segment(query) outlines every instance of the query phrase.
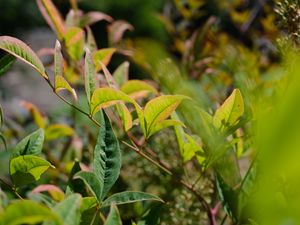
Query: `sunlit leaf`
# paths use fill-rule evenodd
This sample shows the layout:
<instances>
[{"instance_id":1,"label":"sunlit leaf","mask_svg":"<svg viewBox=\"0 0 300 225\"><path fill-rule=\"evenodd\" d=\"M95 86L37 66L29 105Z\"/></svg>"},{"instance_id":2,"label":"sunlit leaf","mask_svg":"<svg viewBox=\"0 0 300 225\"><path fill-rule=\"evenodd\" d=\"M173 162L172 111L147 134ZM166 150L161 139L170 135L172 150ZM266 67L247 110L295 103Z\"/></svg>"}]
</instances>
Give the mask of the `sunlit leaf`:
<instances>
[{"instance_id":1,"label":"sunlit leaf","mask_svg":"<svg viewBox=\"0 0 300 225\"><path fill-rule=\"evenodd\" d=\"M187 97L180 95L164 95L151 100L146 105L144 111L144 119L145 119L147 136L149 135L152 128L152 127L166 119L171 115L182 101L182 100L187 99Z\"/></svg>"},{"instance_id":2,"label":"sunlit leaf","mask_svg":"<svg viewBox=\"0 0 300 225\"><path fill-rule=\"evenodd\" d=\"M204 155L204 151L197 141L191 136L187 134L185 134L186 139L187 141L183 146L183 151L182 155L183 157L183 161L185 162L189 161L192 157L196 156L199 163L201 164L203 163L205 159Z\"/></svg>"},{"instance_id":3,"label":"sunlit leaf","mask_svg":"<svg viewBox=\"0 0 300 225\"><path fill-rule=\"evenodd\" d=\"M9 70L15 61L16 59L16 57L10 54L5 54L4 56L0 58L0 76L2 75Z\"/></svg>"},{"instance_id":4,"label":"sunlit leaf","mask_svg":"<svg viewBox=\"0 0 300 225\"><path fill-rule=\"evenodd\" d=\"M121 165L121 152L120 148L119 143L115 135L108 117L104 111L102 112L101 127L99 128L99 132L96 145L94 151L94 157L93 162L94 172L100 181L103 181L104 184L101 197L103 199L116 181L119 176Z\"/></svg>"},{"instance_id":5,"label":"sunlit leaf","mask_svg":"<svg viewBox=\"0 0 300 225\"><path fill-rule=\"evenodd\" d=\"M81 171L77 173L76 173L74 177L74 179L79 179L83 181L98 201L99 202L101 202L102 198L101 198L103 187L103 180L99 180L98 176L95 173L91 172Z\"/></svg>"},{"instance_id":6,"label":"sunlit leaf","mask_svg":"<svg viewBox=\"0 0 300 225\"><path fill-rule=\"evenodd\" d=\"M118 205L131 203L143 201L155 201L164 202L163 200L156 196L148 193L142 192L129 191L125 191L125 192L116 193L109 197L105 200L103 202L101 205L102 207L106 207L112 205L110 204L114 204Z\"/></svg>"},{"instance_id":7,"label":"sunlit leaf","mask_svg":"<svg viewBox=\"0 0 300 225\"><path fill-rule=\"evenodd\" d=\"M92 96L91 101L90 108L91 106L91 113L94 114L100 110L102 108L110 106L118 103L123 101L124 102L129 102L135 104L134 100L124 93L118 90L111 88L106 87L104 88L99 88L95 90Z\"/></svg>"},{"instance_id":8,"label":"sunlit leaf","mask_svg":"<svg viewBox=\"0 0 300 225\"><path fill-rule=\"evenodd\" d=\"M74 133L74 129L69 126L65 124L52 124L47 127L45 131L45 136L46 140L51 140L59 138L68 136L72 136Z\"/></svg>"},{"instance_id":9,"label":"sunlit leaf","mask_svg":"<svg viewBox=\"0 0 300 225\"><path fill-rule=\"evenodd\" d=\"M184 126L184 125L181 121L169 119L167 120L165 120L159 123L154 124L149 131L149 133L147 137L148 138L154 134L155 133L165 128L172 126Z\"/></svg>"},{"instance_id":10,"label":"sunlit leaf","mask_svg":"<svg viewBox=\"0 0 300 225\"><path fill-rule=\"evenodd\" d=\"M96 72L94 63L92 59L91 53L89 49L86 50L85 61L85 70L84 74L85 80L85 89L88 102L90 102L90 100L94 91L96 88L96 82L95 80Z\"/></svg>"},{"instance_id":11,"label":"sunlit leaf","mask_svg":"<svg viewBox=\"0 0 300 225\"><path fill-rule=\"evenodd\" d=\"M57 35L60 41L61 40L62 40L65 34L65 26L62 18L59 12L51 0L37 0L37 4L39 8L40 11L48 24Z\"/></svg>"},{"instance_id":12,"label":"sunlit leaf","mask_svg":"<svg viewBox=\"0 0 300 225\"><path fill-rule=\"evenodd\" d=\"M117 205L111 205L109 214L104 224L105 225L122 225L122 223L119 212L116 206Z\"/></svg>"},{"instance_id":13,"label":"sunlit leaf","mask_svg":"<svg viewBox=\"0 0 300 225\"><path fill-rule=\"evenodd\" d=\"M0 213L0 219L1 217L0 224L3 225L13 225L32 224L32 225L40 223L46 221L53 221L55 225L63 225L63 223L58 216L53 213L50 209L45 206L29 200L19 200L14 202L8 206L2 215Z\"/></svg>"},{"instance_id":14,"label":"sunlit leaf","mask_svg":"<svg viewBox=\"0 0 300 225\"><path fill-rule=\"evenodd\" d=\"M126 62L122 63L122 64L118 66L118 68L114 71L113 76L114 79L118 85L118 86L122 86L127 80L128 82L129 72L129 62Z\"/></svg>"},{"instance_id":15,"label":"sunlit leaf","mask_svg":"<svg viewBox=\"0 0 300 225\"><path fill-rule=\"evenodd\" d=\"M77 100L77 95L75 89L73 89L70 85L65 79L64 77L60 75L56 75L55 78L55 91L57 94L62 90L66 90L71 93L75 100Z\"/></svg>"},{"instance_id":16,"label":"sunlit leaf","mask_svg":"<svg viewBox=\"0 0 300 225\"><path fill-rule=\"evenodd\" d=\"M12 157L16 157L22 155L37 155L41 153L43 145L44 139L44 130L42 129L38 129L38 130L32 133L23 139L17 144L12 153Z\"/></svg>"},{"instance_id":17,"label":"sunlit leaf","mask_svg":"<svg viewBox=\"0 0 300 225\"><path fill-rule=\"evenodd\" d=\"M54 63L54 74L57 75L63 76L63 57L61 51L61 45L59 41L57 39L55 46Z\"/></svg>"},{"instance_id":18,"label":"sunlit leaf","mask_svg":"<svg viewBox=\"0 0 300 225\"><path fill-rule=\"evenodd\" d=\"M84 52L85 37L85 33L84 32L81 28L76 27L72 27L68 29L64 38L68 52L70 56L73 60L79 60L82 56Z\"/></svg>"},{"instance_id":19,"label":"sunlit leaf","mask_svg":"<svg viewBox=\"0 0 300 225\"><path fill-rule=\"evenodd\" d=\"M33 51L30 47L20 40L9 36L0 36L0 49L1 49L11 54L33 67L42 76L46 79L48 80L48 76L46 74L45 69L42 63L38 57Z\"/></svg>"},{"instance_id":20,"label":"sunlit leaf","mask_svg":"<svg viewBox=\"0 0 300 225\"><path fill-rule=\"evenodd\" d=\"M81 196L78 194L72 194L68 196L67 195L66 199L56 205L53 209L53 210L56 214L56 215L60 216L61 219L65 225L71 224L74 225L79 225L80 223L80 218ZM46 225L55 225L55 223L53 222L47 222L43 224Z\"/></svg>"},{"instance_id":21,"label":"sunlit leaf","mask_svg":"<svg viewBox=\"0 0 300 225\"><path fill-rule=\"evenodd\" d=\"M239 89L235 89L232 93L221 106L217 110L214 115L213 120L214 125L218 128L225 128L236 125L239 120L243 114L244 112L244 104L243 99L241 93Z\"/></svg>"},{"instance_id":22,"label":"sunlit leaf","mask_svg":"<svg viewBox=\"0 0 300 225\"><path fill-rule=\"evenodd\" d=\"M93 53L93 59L94 63L96 66L96 71L100 71L102 68L100 62L101 62L106 66L108 65L111 59L113 54L115 53L116 49L114 48L103 48L105 49L101 49Z\"/></svg>"},{"instance_id":23,"label":"sunlit leaf","mask_svg":"<svg viewBox=\"0 0 300 225\"><path fill-rule=\"evenodd\" d=\"M129 80L121 86L121 91L122 91L130 96L135 99L141 97L143 97L149 93L158 94L157 90L154 87L147 83L143 81L139 80Z\"/></svg>"},{"instance_id":24,"label":"sunlit leaf","mask_svg":"<svg viewBox=\"0 0 300 225\"><path fill-rule=\"evenodd\" d=\"M36 181L40 179L40 177L51 165L52 164L42 158L32 155L25 155L23 156L19 156L11 159L10 164L10 174L12 178L13 182L16 186L20 186L28 184Z\"/></svg>"},{"instance_id":25,"label":"sunlit leaf","mask_svg":"<svg viewBox=\"0 0 300 225\"><path fill-rule=\"evenodd\" d=\"M42 114L38 108L36 106L29 102L23 101L21 102L21 106L22 106L28 110L31 114L34 120L34 121L39 128L44 128L46 125L46 120L42 115Z\"/></svg>"}]
</instances>

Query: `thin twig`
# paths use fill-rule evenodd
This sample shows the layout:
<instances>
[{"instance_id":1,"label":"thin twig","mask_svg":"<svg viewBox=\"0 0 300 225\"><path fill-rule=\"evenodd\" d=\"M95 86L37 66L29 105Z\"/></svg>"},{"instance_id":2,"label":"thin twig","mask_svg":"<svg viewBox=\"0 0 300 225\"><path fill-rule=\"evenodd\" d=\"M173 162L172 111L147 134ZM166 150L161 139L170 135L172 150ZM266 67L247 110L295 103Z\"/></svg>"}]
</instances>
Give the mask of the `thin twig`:
<instances>
[{"instance_id":1,"label":"thin twig","mask_svg":"<svg viewBox=\"0 0 300 225\"><path fill-rule=\"evenodd\" d=\"M1 178L0 177L0 182L1 182L11 190L19 199L23 200L23 199L17 191L15 187L12 186L5 181Z\"/></svg>"}]
</instances>

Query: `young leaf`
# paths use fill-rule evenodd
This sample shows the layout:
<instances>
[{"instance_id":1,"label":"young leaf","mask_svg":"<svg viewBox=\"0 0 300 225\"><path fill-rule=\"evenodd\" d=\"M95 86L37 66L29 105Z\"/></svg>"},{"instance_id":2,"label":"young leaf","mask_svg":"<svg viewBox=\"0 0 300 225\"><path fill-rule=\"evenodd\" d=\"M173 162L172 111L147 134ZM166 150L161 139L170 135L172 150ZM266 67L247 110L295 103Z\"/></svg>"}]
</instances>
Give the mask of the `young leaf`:
<instances>
[{"instance_id":1,"label":"young leaf","mask_svg":"<svg viewBox=\"0 0 300 225\"><path fill-rule=\"evenodd\" d=\"M125 62L123 63L114 71L113 76L114 79L119 86L122 86L127 80L128 82L129 72L129 62Z\"/></svg>"},{"instance_id":2,"label":"young leaf","mask_svg":"<svg viewBox=\"0 0 300 225\"><path fill-rule=\"evenodd\" d=\"M122 223L119 212L116 206L112 204L110 208L110 211L108 216L104 224L105 225L122 225Z\"/></svg>"},{"instance_id":3,"label":"young leaf","mask_svg":"<svg viewBox=\"0 0 300 225\"><path fill-rule=\"evenodd\" d=\"M50 163L42 158L36 156L30 155L26 155L22 156L19 156L11 159L10 164L10 174L12 178L13 182L16 186L22 186L36 181L40 179L41 174L43 174L51 165Z\"/></svg>"},{"instance_id":4,"label":"young leaf","mask_svg":"<svg viewBox=\"0 0 300 225\"><path fill-rule=\"evenodd\" d=\"M5 54L4 56L0 58L0 76L2 75L9 70L15 61L16 59L16 57L10 54Z\"/></svg>"},{"instance_id":5,"label":"young leaf","mask_svg":"<svg viewBox=\"0 0 300 225\"><path fill-rule=\"evenodd\" d=\"M109 43L111 44L115 44L119 42L122 38L125 32L125 31L129 30L133 30L134 29L132 25L127 22L123 20L116 20L118 21L114 21L108 28L109 38Z\"/></svg>"},{"instance_id":6,"label":"young leaf","mask_svg":"<svg viewBox=\"0 0 300 225\"><path fill-rule=\"evenodd\" d=\"M91 53L89 49L86 50L85 61L85 70L84 74L85 80L85 89L88 102L90 103L90 102L92 95L92 94L96 88L95 75L96 77L96 71L94 63L92 59Z\"/></svg>"},{"instance_id":7,"label":"young leaf","mask_svg":"<svg viewBox=\"0 0 300 225\"><path fill-rule=\"evenodd\" d=\"M101 202L102 198L101 198L103 186L103 178L101 181L98 177L100 176L92 172L80 171L74 175L74 179L78 179L82 180L93 194L99 203Z\"/></svg>"},{"instance_id":8,"label":"young leaf","mask_svg":"<svg viewBox=\"0 0 300 225\"><path fill-rule=\"evenodd\" d=\"M101 128L100 126L96 147L95 145L93 164L94 168L94 172L100 181L104 181L104 184L101 197L103 199L116 181L119 176L121 165L121 153L118 141L114 133L110 122L108 117L104 111L102 112Z\"/></svg>"},{"instance_id":9,"label":"young leaf","mask_svg":"<svg viewBox=\"0 0 300 225\"><path fill-rule=\"evenodd\" d=\"M169 119L170 120L165 120L159 123L153 125L149 131L149 133L147 137L148 138L154 134L155 133L161 130L162 129L172 126L183 126L183 127L185 126L181 121Z\"/></svg>"},{"instance_id":10,"label":"young leaf","mask_svg":"<svg viewBox=\"0 0 300 225\"><path fill-rule=\"evenodd\" d=\"M157 90L154 87L147 83L143 81L137 80L129 80L121 86L121 91L122 91L130 96L134 99L141 97L148 94L149 93L153 93L156 95L158 94Z\"/></svg>"},{"instance_id":11,"label":"young leaf","mask_svg":"<svg viewBox=\"0 0 300 225\"><path fill-rule=\"evenodd\" d=\"M80 223L80 218L81 196L78 194L71 194L63 201L59 203L54 207L54 211L61 219L65 225L79 225ZM43 224L46 225L55 225L55 223L53 222L47 222Z\"/></svg>"},{"instance_id":12,"label":"young leaf","mask_svg":"<svg viewBox=\"0 0 300 225\"><path fill-rule=\"evenodd\" d=\"M77 99L77 95L75 89L73 89L70 85L65 79L64 77L60 75L56 75L55 78L55 91L57 94L62 90L66 90L70 92L74 98L76 101Z\"/></svg>"},{"instance_id":13,"label":"young leaf","mask_svg":"<svg viewBox=\"0 0 300 225\"><path fill-rule=\"evenodd\" d=\"M44 130L42 129L38 129L38 130L32 133L20 141L16 146L12 153L12 158L22 155L37 155L41 153L43 145L44 139Z\"/></svg>"},{"instance_id":14,"label":"young leaf","mask_svg":"<svg viewBox=\"0 0 300 225\"><path fill-rule=\"evenodd\" d=\"M39 8L40 11L48 24L56 34L57 35L59 40L62 40L65 34L65 25L61 16L57 9L51 0L37 0L37 4Z\"/></svg>"},{"instance_id":15,"label":"young leaf","mask_svg":"<svg viewBox=\"0 0 300 225\"><path fill-rule=\"evenodd\" d=\"M102 20L104 20L110 22L113 20L110 16L101 12L88 12L81 18L80 25L82 27L89 26Z\"/></svg>"},{"instance_id":16,"label":"young leaf","mask_svg":"<svg viewBox=\"0 0 300 225\"><path fill-rule=\"evenodd\" d=\"M84 52L85 37L84 32L81 28L76 27L72 27L68 29L64 38L65 38L65 42L66 44L67 50L70 56L73 60L79 60L83 54Z\"/></svg>"},{"instance_id":17,"label":"young leaf","mask_svg":"<svg viewBox=\"0 0 300 225\"><path fill-rule=\"evenodd\" d=\"M30 47L20 40L9 36L0 36L0 49L1 49L13 55L31 66L42 76L46 79L48 80L48 76L46 74L45 69L42 63L38 57L33 51Z\"/></svg>"},{"instance_id":18,"label":"young leaf","mask_svg":"<svg viewBox=\"0 0 300 225\"><path fill-rule=\"evenodd\" d=\"M29 113L30 111L32 118L33 116L34 121L39 128L45 128L46 124L46 120L42 115L38 108L36 106L29 102L23 101L21 102L21 106L22 106L28 110L29 110Z\"/></svg>"},{"instance_id":19,"label":"young leaf","mask_svg":"<svg viewBox=\"0 0 300 225\"><path fill-rule=\"evenodd\" d=\"M175 110L181 102L183 100L189 98L181 95L164 95L151 100L146 105L144 111L144 117L146 125L146 138L150 133L152 127L161 122L170 116Z\"/></svg>"},{"instance_id":20,"label":"young leaf","mask_svg":"<svg viewBox=\"0 0 300 225\"><path fill-rule=\"evenodd\" d=\"M235 89L232 93L221 106L217 110L214 115L213 120L214 125L218 128L224 128L222 129L236 125L239 119L240 119L244 112L244 104L243 99L241 93L239 89Z\"/></svg>"},{"instance_id":21,"label":"young leaf","mask_svg":"<svg viewBox=\"0 0 300 225\"><path fill-rule=\"evenodd\" d=\"M100 71L102 69L101 64L102 63L106 66L108 65L111 59L113 54L115 53L116 49L114 48L103 48L105 49L101 49L95 52L94 51L93 58L94 63L96 66L96 71Z\"/></svg>"},{"instance_id":22,"label":"young leaf","mask_svg":"<svg viewBox=\"0 0 300 225\"><path fill-rule=\"evenodd\" d=\"M63 76L63 57L61 51L61 45L59 41L57 39L55 46L54 63L54 74L57 75Z\"/></svg>"},{"instance_id":23,"label":"young leaf","mask_svg":"<svg viewBox=\"0 0 300 225\"><path fill-rule=\"evenodd\" d=\"M164 202L163 200L158 197L154 195L143 192L127 191L123 192L117 193L109 197L105 200L103 202L101 205L101 207L106 207L112 205L110 204L114 204L118 205L131 203L143 201L155 201Z\"/></svg>"},{"instance_id":24,"label":"young leaf","mask_svg":"<svg viewBox=\"0 0 300 225\"><path fill-rule=\"evenodd\" d=\"M58 187L54 185L48 184L43 184L45 185L40 185L35 188L31 191L31 194L34 194L44 192L48 192L51 197L56 201L61 201L63 200L65 196L62 190Z\"/></svg>"},{"instance_id":25,"label":"young leaf","mask_svg":"<svg viewBox=\"0 0 300 225\"><path fill-rule=\"evenodd\" d=\"M29 200L17 200L10 204L6 209L2 215L0 213L0 225L10 225L33 224L38 224L43 222L44 221L53 221L55 225L63 225L63 224L59 217L53 213L50 209L45 206Z\"/></svg>"},{"instance_id":26,"label":"young leaf","mask_svg":"<svg viewBox=\"0 0 300 225\"><path fill-rule=\"evenodd\" d=\"M74 133L74 129L69 126L65 124L53 124L49 126L48 126L45 131L45 136L46 140L51 140L59 138L68 136L72 136Z\"/></svg>"},{"instance_id":27,"label":"young leaf","mask_svg":"<svg viewBox=\"0 0 300 225\"><path fill-rule=\"evenodd\" d=\"M91 106L91 111L92 115L93 115L101 109L101 108L110 106L123 101L125 102L129 102L135 104L134 100L129 97L129 96L118 90L111 88L106 87L104 88L99 88L95 90L92 96L91 101L90 108Z\"/></svg>"},{"instance_id":28,"label":"young leaf","mask_svg":"<svg viewBox=\"0 0 300 225\"><path fill-rule=\"evenodd\" d=\"M89 52L94 52L98 49L96 41L91 29L89 26L86 27L87 31L87 37L88 49L91 51ZM92 56L91 58L91 63L92 61Z\"/></svg>"}]
</instances>

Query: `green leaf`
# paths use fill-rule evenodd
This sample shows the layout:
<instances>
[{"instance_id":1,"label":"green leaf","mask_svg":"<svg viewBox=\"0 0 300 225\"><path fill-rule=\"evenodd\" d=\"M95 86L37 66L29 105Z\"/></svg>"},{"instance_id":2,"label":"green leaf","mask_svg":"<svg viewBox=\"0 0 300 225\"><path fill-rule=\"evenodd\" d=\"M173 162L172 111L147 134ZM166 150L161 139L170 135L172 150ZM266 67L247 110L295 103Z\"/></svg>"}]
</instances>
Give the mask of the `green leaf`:
<instances>
[{"instance_id":1,"label":"green leaf","mask_svg":"<svg viewBox=\"0 0 300 225\"><path fill-rule=\"evenodd\" d=\"M166 119L171 115L182 101L183 100L188 98L188 97L180 95L164 95L151 100L146 105L144 111L145 127L146 133L146 137L148 137L151 131L152 127Z\"/></svg>"},{"instance_id":2,"label":"green leaf","mask_svg":"<svg viewBox=\"0 0 300 225\"><path fill-rule=\"evenodd\" d=\"M0 131L0 139L2 142L4 146L5 150L7 150L7 146L6 141L2 133Z\"/></svg>"},{"instance_id":3,"label":"green leaf","mask_svg":"<svg viewBox=\"0 0 300 225\"><path fill-rule=\"evenodd\" d=\"M96 70L97 72L101 70L102 68L101 63L102 63L106 66L108 65L111 59L113 54L115 53L116 49L114 48L103 48L105 49L101 49L93 53L93 59L94 63L96 66Z\"/></svg>"},{"instance_id":4,"label":"green leaf","mask_svg":"<svg viewBox=\"0 0 300 225\"><path fill-rule=\"evenodd\" d=\"M182 155L183 157L183 161L185 162L189 161L192 157L196 155L198 162L202 165L205 159L205 155L204 151L197 141L194 138L187 134L185 134L186 141L187 141L183 146L183 151Z\"/></svg>"},{"instance_id":5,"label":"green leaf","mask_svg":"<svg viewBox=\"0 0 300 225\"><path fill-rule=\"evenodd\" d=\"M122 225L122 223L119 212L116 206L115 205L111 205L109 214L104 224L105 225Z\"/></svg>"},{"instance_id":6,"label":"green leaf","mask_svg":"<svg viewBox=\"0 0 300 225\"><path fill-rule=\"evenodd\" d=\"M96 83L95 79L96 73L95 66L92 59L91 53L89 49L86 50L85 61L85 70L84 74L85 78L85 89L88 102L90 103L90 102L92 95L96 88Z\"/></svg>"},{"instance_id":7,"label":"green leaf","mask_svg":"<svg viewBox=\"0 0 300 225\"><path fill-rule=\"evenodd\" d=\"M43 205L37 203L29 200L17 200L10 204L2 215L0 215L1 220L0 221L0 225L13 225L32 224L36 224L40 223L44 221L53 221L55 225L63 225L62 221L48 208Z\"/></svg>"},{"instance_id":8,"label":"green leaf","mask_svg":"<svg viewBox=\"0 0 300 225\"><path fill-rule=\"evenodd\" d=\"M91 103L90 108L91 106L91 110L92 116L102 108L110 106L118 103L123 101L124 102L129 102L135 104L135 101L129 97L129 96L118 90L112 88L107 87L103 88L99 88L95 90L93 94L91 99Z\"/></svg>"},{"instance_id":9,"label":"green leaf","mask_svg":"<svg viewBox=\"0 0 300 225\"><path fill-rule=\"evenodd\" d=\"M44 139L44 130L42 129L38 129L38 130L32 133L20 141L16 146L12 153L12 158L22 155L37 155L41 153L43 145Z\"/></svg>"},{"instance_id":10,"label":"green leaf","mask_svg":"<svg viewBox=\"0 0 300 225\"><path fill-rule=\"evenodd\" d=\"M55 91L57 94L62 90L66 90L70 92L74 98L76 101L77 99L77 95L75 89L73 89L70 85L65 79L64 77L60 75L56 75L55 78Z\"/></svg>"},{"instance_id":11,"label":"green leaf","mask_svg":"<svg viewBox=\"0 0 300 225\"><path fill-rule=\"evenodd\" d=\"M3 111L1 105L0 106L0 128L1 128L4 122L4 116Z\"/></svg>"},{"instance_id":12,"label":"green leaf","mask_svg":"<svg viewBox=\"0 0 300 225\"><path fill-rule=\"evenodd\" d=\"M27 184L32 183L40 179L41 174L43 174L51 165L50 163L42 158L36 156L30 155L25 155L23 156L19 156L11 159L10 164L10 174L12 178L13 182L16 186L22 186Z\"/></svg>"},{"instance_id":13,"label":"green leaf","mask_svg":"<svg viewBox=\"0 0 300 225\"><path fill-rule=\"evenodd\" d=\"M81 170L80 163L76 158L73 166L69 175L68 184L65 192L68 194L76 192L81 194L82 196L86 196L87 194L86 190L85 189L85 185L83 181L79 179L73 179L76 173L80 172Z\"/></svg>"},{"instance_id":14,"label":"green leaf","mask_svg":"<svg viewBox=\"0 0 300 225\"><path fill-rule=\"evenodd\" d=\"M95 38L90 27L88 26L86 26L87 32L87 38L88 50L89 48L90 52L94 52L98 49L97 44L95 40ZM91 56L91 60L92 62L92 58Z\"/></svg>"},{"instance_id":15,"label":"green leaf","mask_svg":"<svg viewBox=\"0 0 300 225\"><path fill-rule=\"evenodd\" d=\"M142 192L128 191L123 192L117 193L107 198L101 205L101 207L106 207L112 205L110 204L114 204L118 205L131 203L143 201L155 201L164 202L163 200L156 196L148 193Z\"/></svg>"},{"instance_id":16,"label":"green leaf","mask_svg":"<svg viewBox=\"0 0 300 225\"><path fill-rule=\"evenodd\" d=\"M81 212L81 221L80 225L99 225L100 223L100 213L96 211L98 211L98 203L95 197L86 197L82 199Z\"/></svg>"},{"instance_id":17,"label":"green leaf","mask_svg":"<svg viewBox=\"0 0 300 225\"><path fill-rule=\"evenodd\" d=\"M39 128L44 128L46 125L46 120L42 115L42 114L38 108L33 104L29 102L23 101L21 101L21 106L22 106L27 109L30 113L34 120L34 121Z\"/></svg>"},{"instance_id":18,"label":"green leaf","mask_svg":"<svg viewBox=\"0 0 300 225\"><path fill-rule=\"evenodd\" d=\"M68 29L64 38L65 38L65 41L68 53L73 60L79 60L82 56L84 52L85 36L84 31L80 28L76 27L72 27Z\"/></svg>"},{"instance_id":19,"label":"green leaf","mask_svg":"<svg viewBox=\"0 0 300 225\"><path fill-rule=\"evenodd\" d=\"M181 121L169 119L167 120L165 120L159 123L153 125L149 131L149 133L147 137L148 138L157 132L165 128L172 126L182 126L184 127L185 126Z\"/></svg>"},{"instance_id":20,"label":"green leaf","mask_svg":"<svg viewBox=\"0 0 300 225\"><path fill-rule=\"evenodd\" d=\"M59 41L57 39L56 42L55 46L54 63L54 74L57 75L63 76L63 57L61 51L61 45Z\"/></svg>"},{"instance_id":21,"label":"green leaf","mask_svg":"<svg viewBox=\"0 0 300 225\"><path fill-rule=\"evenodd\" d=\"M81 206L80 211L83 212L87 210L96 206L97 206L97 199L94 197L84 197L83 199L82 197L82 202Z\"/></svg>"},{"instance_id":22,"label":"green leaf","mask_svg":"<svg viewBox=\"0 0 300 225\"><path fill-rule=\"evenodd\" d=\"M135 99L136 98L142 97L147 94L150 93L158 94L158 92L154 87L147 83L143 81L139 80L129 80L121 86L121 91L129 95L133 98Z\"/></svg>"},{"instance_id":23,"label":"green leaf","mask_svg":"<svg viewBox=\"0 0 300 225\"><path fill-rule=\"evenodd\" d=\"M42 63L38 57L33 51L30 47L20 40L13 37L7 36L0 36L0 49L1 49L13 55L31 66L42 76L46 79L48 80L48 76L46 74L45 69Z\"/></svg>"},{"instance_id":24,"label":"green leaf","mask_svg":"<svg viewBox=\"0 0 300 225\"><path fill-rule=\"evenodd\" d=\"M5 54L4 56L0 58L0 76L2 75L9 70L15 61L16 59L16 57L10 54Z\"/></svg>"},{"instance_id":25,"label":"green leaf","mask_svg":"<svg viewBox=\"0 0 300 225\"><path fill-rule=\"evenodd\" d=\"M64 225L79 225L80 223L80 219L81 213L80 215L81 200L81 196L78 194L72 194L65 198L62 202L61 202L56 205L53 210L61 219L63 221ZM53 222L47 222L42 225L55 225L55 223Z\"/></svg>"},{"instance_id":26,"label":"green leaf","mask_svg":"<svg viewBox=\"0 0 300 225\"><path fill-rule=\"evenodd\" d=\"M39 8L40 11L48 24L56 34L58 36L59 40L62 40L65 34L65 25L63 21L62 17L55 6L51 0L37 0L37 4Z\"/></svg>"},{"instance_id":27,"label":"green leaf","mask_svg":"<svg viewBox=\"0 0 300 225\"><path fill-rule=\"evenodd\" d=\"M102 199L101 197L103 186L103 180L99 180L98 176L95 173L91 172L81 171L77 173L76 173L74 177L74 179L79 179L83 181L92 193L93 195L98 201L100 203Z\"/></svg>"},{"instance_id":28,"label":"green leaf","mask_svg":"<svg viewBox=\"0 0 300 225\"><path fill-rule=\"evenodd\" d=\"M243 99L241 93L239 89L235 89L232 93L221 106L217 110L213 118L213 123L215 127L220 128L223 130L225 128L231 127L236 125L243 114L244 112L244 104Z\"/></svg>"},{"instance_id":29,"label":"green leaf","mask_svg":"<svg viewBox=\"0 0 300 225\"><path fill-rule=\"evenodd\" d=\"M127 80L128 82L129 72L129 62L125 62L123 63L114 71L113 76L114 79L119 86L122 86Z\"/></svg>"},{"instance_id":30,"label":"green leaf","mask_svg":"<svg viewBox=\"0 0 300 225\"><path fill-rule=\"evenodd\" d=\"M108 117L104 111L102 113L101 128L100 126L96 147L95 145L93 164L94 168L94 172L100 181L104 182L101 198L103 199L111 188L119 176L121 165L121 153L119 143L114 133L110 122Z\"/></svg>"},{"instance_id":31,"label":"green leaf","mask_svg":"<svg viewBox=\"0 0 300 225\"><path fill-rule=\"evenodd\" d=\"M51 125L50 125L46 128L45 135L46 140L51 140L59 138L68 136L72 136L74 133L74 129L69 126L65 124L53 124Z\"/></svg>"}]
</instances>

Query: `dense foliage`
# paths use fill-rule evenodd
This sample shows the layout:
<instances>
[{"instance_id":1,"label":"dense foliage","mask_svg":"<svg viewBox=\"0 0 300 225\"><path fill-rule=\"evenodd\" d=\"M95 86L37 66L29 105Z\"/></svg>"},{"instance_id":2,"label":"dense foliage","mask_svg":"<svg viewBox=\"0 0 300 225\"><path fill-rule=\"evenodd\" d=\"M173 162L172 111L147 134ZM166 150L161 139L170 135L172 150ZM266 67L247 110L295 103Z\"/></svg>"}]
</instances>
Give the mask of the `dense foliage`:
<instances>
[{"instance_id":1,"label":"dense foliage","mask_svg":"<svg viewBox=\"0 0 300 225\"><path fill-rule=\"evenodd\" d=\"M28 101L21 101L19 106L23 113L11 112L8 116L6 107L0 107L0 140L1 144L0 161L0 225L34 224L89 225L102 224L106 225L205 224L215 225L234 224L264 225L299 224L299 170L300 126L298 100L300 96L299 59L299 15L300 6L298 0L266 1L224 1L180 0L143 3L139 1L82 2L83 8L103 7L112 12L116 5L120 6L116 12L132 3L141 8L141 14L149 9L164 7L163 13L153 18L149 15L133 25L147 24L156 33L149 35L146 27L134 31L134 26L125 20L117 20L102 12L80 10L76 0L64 3L62 13L51 0L35 0L41 14L58 39L51 49L44 48L36 52L20 39L5 35L0 36L0 67L1 83L5 79L17 59L26 64L49 88L43 91L55 96L65 104L45 113L36 105ZM99 48L99 41L94 28L99 21L107 25L107 46ZM140 13L126 16L129 21ZM135 34L125 38L129 30ZM161 41L152 39L164 35ZM70 6L70 11L64 12L66 6Z\"/></svg>"}]
</instances>

